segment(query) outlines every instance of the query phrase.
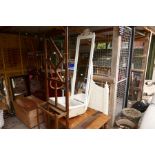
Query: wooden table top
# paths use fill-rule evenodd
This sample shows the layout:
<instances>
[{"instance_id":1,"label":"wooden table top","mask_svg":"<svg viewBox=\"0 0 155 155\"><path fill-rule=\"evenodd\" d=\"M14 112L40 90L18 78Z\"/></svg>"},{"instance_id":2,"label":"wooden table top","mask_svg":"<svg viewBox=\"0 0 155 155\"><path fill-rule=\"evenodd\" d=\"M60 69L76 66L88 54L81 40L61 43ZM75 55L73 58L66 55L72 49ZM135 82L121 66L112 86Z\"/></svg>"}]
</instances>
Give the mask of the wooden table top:
<instances>
[{"instance_id":1,"label":"wooden table top","mask_svg":"<svg viewBox=\"0 0 155 155\"><path fill-rule=\"evenodd\" d=\"M69 128L72 129L98 129L102 127L106 124L107 124L110 119L110 117L104 114L103 113L90 108L88 108L88 110L83 114L69 119ZM61 118L63 119L60 119L60 123L64 125L64 126L66 125L66 121L65 118Z\"/></svg>"}]
</instances>

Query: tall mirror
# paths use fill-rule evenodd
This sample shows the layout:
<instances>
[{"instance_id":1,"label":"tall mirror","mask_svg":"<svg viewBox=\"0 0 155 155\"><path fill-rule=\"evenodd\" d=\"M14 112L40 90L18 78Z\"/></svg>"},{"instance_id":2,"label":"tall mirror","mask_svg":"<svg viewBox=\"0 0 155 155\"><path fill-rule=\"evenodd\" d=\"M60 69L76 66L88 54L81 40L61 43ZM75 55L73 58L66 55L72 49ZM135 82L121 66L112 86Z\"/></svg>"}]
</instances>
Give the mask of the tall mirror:
<instances>
[{"instance_id":1,"label":"tall mirror","mask_svg":"<svg viewBox=\"0 0 155 155\"><path fill-rule=\"evenodd\" d=\"M80 40L79 54L77 66L77 72L76 70L77 74L76 76L75 87L74 94L85 93L86 91L87 78L89 65L90 50L91 46L91 40L87 39L82 39L84 40Z\"/></svg>"},{"instance_id":2,"label":"tall mirror","mask_svg":"<svg viewBox=\"0 0 155 155\"><path fill-rule=\"evenodd\" d=\"M71 97L72 99L83 103L85 107L86 108L87 108L89 100L90 93L89 92L91 79L93 75L92 71L93 63L93 58L95 43L95 33L94 33L86 31L85 32L78 36L77 41L76 47L75 64L72 83Z\"/></svg>"}]
</instances>

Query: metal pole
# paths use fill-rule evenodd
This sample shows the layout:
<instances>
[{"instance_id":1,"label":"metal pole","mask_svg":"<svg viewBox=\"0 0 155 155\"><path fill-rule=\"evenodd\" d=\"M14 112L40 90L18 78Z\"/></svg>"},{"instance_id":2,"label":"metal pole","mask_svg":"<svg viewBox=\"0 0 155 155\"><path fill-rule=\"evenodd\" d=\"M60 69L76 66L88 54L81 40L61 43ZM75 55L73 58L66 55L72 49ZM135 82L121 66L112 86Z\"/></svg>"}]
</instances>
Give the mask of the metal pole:
<instances>
[{"instance_id":1,"label":"metal pole","mask_svg":"<svg viewBox=\"0 0 155 155\"><path fill-rule=\"evenodd\" d=\"M134 48L133 50L134 45L133 47L134 43L135 33L135 27L134 26L130 27L132 28L132 33L130 46L129 61L128 73L127 78L126 95L125 93L125 102L124 106L127 107L128 103L128 99L129 89L130 80L131 70L132 60L131 62L132 58Z\"/></svg>"},{"instance_id":2,"label":"metal pole","mask_svg":"<svg viewBox=\"0 0 155 155\"><path fill-rule=\"evenodd\" d=\"M69 128L69 79L68 64L68 27L66 27L65 30L65 70L66 68L65 75L65 85L66 89L65 90L65 94L66 108L66 113L67 111L66 118L66 128Z\"/></svg>"}]
</instances>

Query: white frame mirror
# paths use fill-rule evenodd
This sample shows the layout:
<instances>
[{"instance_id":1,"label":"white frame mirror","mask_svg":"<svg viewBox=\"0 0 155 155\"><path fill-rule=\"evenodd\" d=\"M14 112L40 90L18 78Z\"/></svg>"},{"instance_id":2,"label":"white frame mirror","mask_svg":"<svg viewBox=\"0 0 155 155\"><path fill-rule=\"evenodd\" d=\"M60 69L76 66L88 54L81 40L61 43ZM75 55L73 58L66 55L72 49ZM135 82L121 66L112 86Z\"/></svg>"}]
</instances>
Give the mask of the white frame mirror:
<instances>
[{"instance_id":1,"label":"white frame mirror","mask_svg":"<svg viewBox=\"0 0 155 155\"><path fill-rule=\"evenodd\" d=\"M90 88L90 83L93 75L92 74L93 57L95 45L95 33L89 32L87 31L83 33L77 37L76 50L75 60L74 69L72 82L71 87L71 98L75 98L73 97L77 95L76 93L75 95L75 86L77 75L77 68L79 56L80 44L82 40L87 40L85 39L91 40L90 51L89 57L89 61L88 72L86 80L87 80L86 83L86 88L85 95L84 104L86 105L86 109L87 109L90 96L89 90Z\"/></svg>"}]
</instances>

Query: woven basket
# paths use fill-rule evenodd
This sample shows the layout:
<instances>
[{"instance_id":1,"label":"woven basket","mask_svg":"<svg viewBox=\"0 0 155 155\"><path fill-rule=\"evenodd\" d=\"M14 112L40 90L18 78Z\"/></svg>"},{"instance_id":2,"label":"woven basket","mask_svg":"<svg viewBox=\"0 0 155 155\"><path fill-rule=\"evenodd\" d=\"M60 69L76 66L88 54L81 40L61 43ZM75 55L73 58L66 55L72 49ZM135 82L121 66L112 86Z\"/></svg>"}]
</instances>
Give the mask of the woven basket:
<instances>
[{"instance_id":1,"label":"woven basket","mask_svg":"<svg viewBox=\"0 0 155 155\"><path fill-rule=\"evenodd\" d=\"M132 121L136 122L139 121L139 120L141 116L141 112L133 108L124 108L122 111L123 116L124 116Z\"/></svg>"},{"instance_id":2,"label":"woven basket","mask_svg":"<svg viewBox=\"0 0 155 155\"><path fill-rule=\"evenodd\" d=\"M128 119L124 118L122 118L116 121L117 128L118 127L122 129L132 129L136 128L136 124Z\"/></svg>"}]
</instances>

